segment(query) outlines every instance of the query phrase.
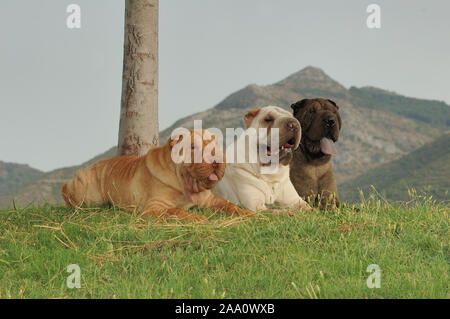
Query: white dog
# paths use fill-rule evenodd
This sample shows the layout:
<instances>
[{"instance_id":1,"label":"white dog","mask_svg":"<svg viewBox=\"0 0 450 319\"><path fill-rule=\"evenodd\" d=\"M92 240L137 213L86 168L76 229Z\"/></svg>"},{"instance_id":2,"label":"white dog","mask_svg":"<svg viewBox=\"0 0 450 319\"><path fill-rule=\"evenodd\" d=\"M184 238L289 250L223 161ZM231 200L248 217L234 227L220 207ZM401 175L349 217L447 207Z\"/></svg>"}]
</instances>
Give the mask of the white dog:
<instances>
[{"instance_id":1,"label":"white dog","mask_svg":"<svg viewBox=\"0 0 450 319\"><path fill-rule=\"evenodd\" d=\"M293 150L297 148L301 139L301 125L291 113L276 106L268 106L263 108L250 111L245 116L246 129L239 139L226 148L228 157L230 147L234 149L234 162L228 161L223 179L212 189L213 193L233 203L241 205L248 209L255 211L267 209L267 205L275 205L283 208L300 209L310 209L309 205L298 195L289 177L289 164L292 158ZM258 137L253 143L257 143L258 155L254 162L249 161L250 152L246 151L245 156L245 161L241 163L237 162L237 152L239 140L245 137L247 145L252 143L248 135L249 129L256 129ZM275 172L269 172L263 170L273 163L261 160L261 153L265 153L272 158L276 155L278 159ZM267 133L267 144L260 144L260 127ZM272 142L272 135L276 136L274 128L278 128L278 141ZM273 148L277 143L280 147L275 150Z\"/></svg>"}]
</instances>

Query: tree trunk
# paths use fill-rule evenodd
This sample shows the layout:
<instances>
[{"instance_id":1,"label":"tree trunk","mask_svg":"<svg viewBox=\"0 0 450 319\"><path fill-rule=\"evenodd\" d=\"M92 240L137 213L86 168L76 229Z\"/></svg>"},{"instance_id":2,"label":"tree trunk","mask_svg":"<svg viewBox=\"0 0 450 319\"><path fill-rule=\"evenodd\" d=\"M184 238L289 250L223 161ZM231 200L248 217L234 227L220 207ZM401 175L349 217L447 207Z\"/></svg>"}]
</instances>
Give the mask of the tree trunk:
<instances>
[{"instance_id":1,"label":"tree trunk","mask_svg":"<svg viewBox=\"0 0 450 319\"><path fill-rule=\"evenodd\" d=\"M125 25L121 107L118 146L118 155L144 155L152 147L158 145L158 28L158 0L125 0Z\"/></svg>"}]
</instances>

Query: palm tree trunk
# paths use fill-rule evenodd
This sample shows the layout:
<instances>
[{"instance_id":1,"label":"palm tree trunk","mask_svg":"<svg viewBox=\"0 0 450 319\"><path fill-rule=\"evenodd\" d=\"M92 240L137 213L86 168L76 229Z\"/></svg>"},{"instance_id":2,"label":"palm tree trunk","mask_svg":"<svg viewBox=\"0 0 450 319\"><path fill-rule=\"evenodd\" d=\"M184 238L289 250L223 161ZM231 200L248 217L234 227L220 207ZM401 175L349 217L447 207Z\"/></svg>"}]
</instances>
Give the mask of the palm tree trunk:
<instances>
[{"instance_id":1,"label":"palm tree trunk","mask_svg":"<svg viewBox=\"0 0 450 319\"><path fill-rule=\"evenodd\" d=\"M158 0L125 0L125 25L121 107L118 146L118 155L143 155L152 147L158 145L158 28Z\"/></svg>"}]
</instances>

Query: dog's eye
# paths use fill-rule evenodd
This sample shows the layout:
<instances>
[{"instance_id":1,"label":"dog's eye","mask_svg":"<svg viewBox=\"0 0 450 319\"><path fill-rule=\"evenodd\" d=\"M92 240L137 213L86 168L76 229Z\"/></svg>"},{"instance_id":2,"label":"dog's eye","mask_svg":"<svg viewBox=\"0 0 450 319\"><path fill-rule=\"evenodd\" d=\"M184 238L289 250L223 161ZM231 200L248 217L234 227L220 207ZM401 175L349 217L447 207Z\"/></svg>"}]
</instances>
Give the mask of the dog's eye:
<instances>
[{"instance_id":1,"label":"dog's eye","mask_svg":"<svg viewBox=\"0 0 450 319\"><path fill-rule=\"evenodd\" d=\"M315 109L313 108L312 107L309 111L309 113L315 113Z\"/></svg>"},{"instance_id":2,"label":"dog's eye","mask_svg":"<svg viewBox=\"0 0 450 319\"><path fill-rule=\"evenodd\" d=\"M265 118L265 122L270 123L274 121L274 119L269 117L270 118Z\"/></svg>"}]
</instances>

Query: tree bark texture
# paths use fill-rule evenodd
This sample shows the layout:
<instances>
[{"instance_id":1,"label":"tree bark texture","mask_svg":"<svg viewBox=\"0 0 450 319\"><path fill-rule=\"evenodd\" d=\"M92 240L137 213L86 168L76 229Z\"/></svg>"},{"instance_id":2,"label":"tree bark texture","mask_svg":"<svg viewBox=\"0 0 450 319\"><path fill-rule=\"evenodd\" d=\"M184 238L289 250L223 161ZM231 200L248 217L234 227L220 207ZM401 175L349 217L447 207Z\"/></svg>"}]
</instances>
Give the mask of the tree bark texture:
<instances>
[{"instance_id":1,"label":"tree bark texture","mask_svg":"<svg viewBox=\"0 0 450 319\"><path fill-rule=\"evenodd\" d=\"M152 147L158 145L159 134L158 119L158 8L158 0L126 0L125 7L125 21L123 65L121 107L118 146L118 155L144 155Z\"/></svg>"}]
</instances>

